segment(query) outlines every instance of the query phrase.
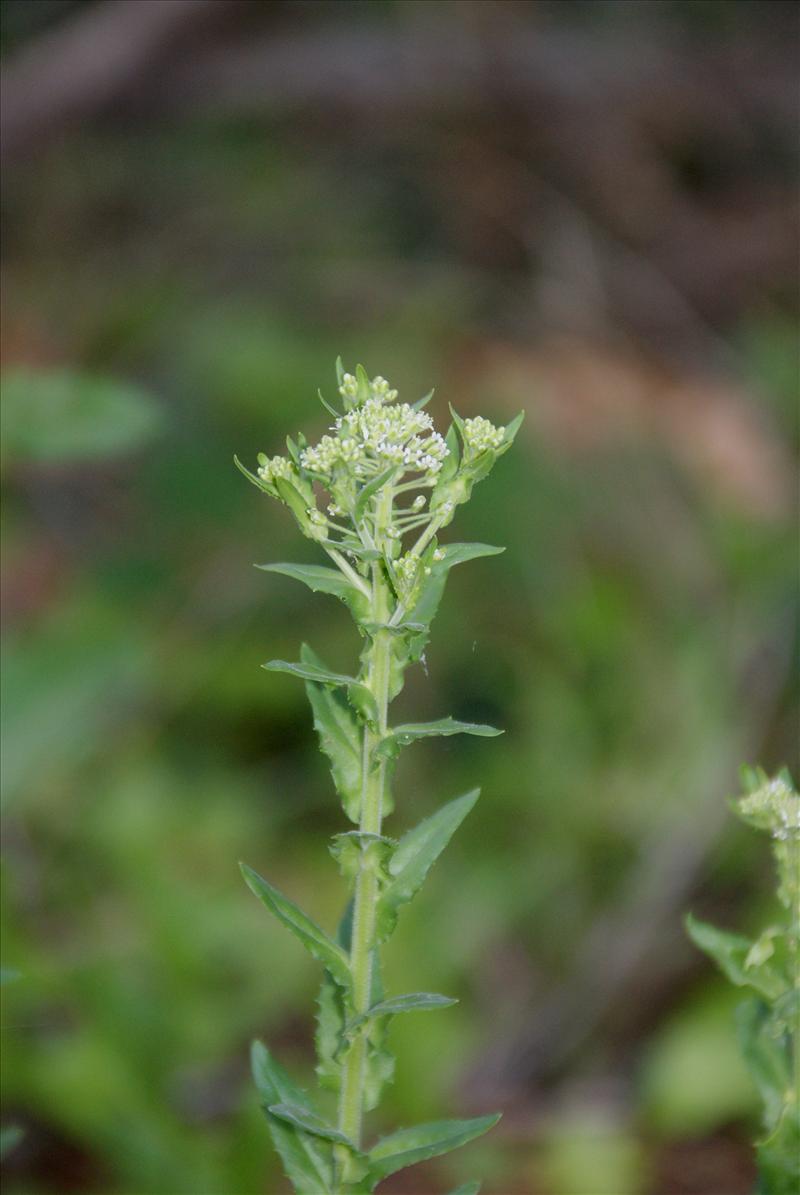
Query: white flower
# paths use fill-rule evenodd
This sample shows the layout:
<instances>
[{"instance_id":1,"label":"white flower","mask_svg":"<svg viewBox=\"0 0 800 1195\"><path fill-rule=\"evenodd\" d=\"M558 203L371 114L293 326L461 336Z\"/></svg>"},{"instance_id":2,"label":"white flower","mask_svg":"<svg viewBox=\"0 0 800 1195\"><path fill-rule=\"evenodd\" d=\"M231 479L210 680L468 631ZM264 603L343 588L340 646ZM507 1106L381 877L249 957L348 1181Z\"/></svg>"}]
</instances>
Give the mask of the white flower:
<instances>
[{"instance_id":1,"label":"white flower","mask_svg":"<svg viewBox=\"0 0 800 1195\"><path fill-rule=\"evenodd\" d=\"M449 451L443 438L434 430L431 417L407 404L388 405L395 393L387 388L385 398L375 395L337 419L331 431L336 434L323 436L318 444L304 449L300 457L303 467L327 480L338 465L348 465L359 480L367 480L392 465L397 466L401 475L405 472L425 473L430 479L435 477ZM352 376L345 375L344 386Z\"/></svg>"}]
</instances>

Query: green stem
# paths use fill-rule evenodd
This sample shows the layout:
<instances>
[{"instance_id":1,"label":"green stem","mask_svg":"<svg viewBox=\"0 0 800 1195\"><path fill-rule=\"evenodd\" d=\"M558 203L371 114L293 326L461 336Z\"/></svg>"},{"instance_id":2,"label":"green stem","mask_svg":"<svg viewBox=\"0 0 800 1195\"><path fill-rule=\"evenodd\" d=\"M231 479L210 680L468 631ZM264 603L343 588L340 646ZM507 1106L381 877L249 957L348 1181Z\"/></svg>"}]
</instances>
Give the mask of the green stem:
<instances>
[{"instance_id":1,"label":"green stem","mask_svg":"<svg viewBox=\"0 0 800 1195\"><path fill-rule=\"evenodd\" d=\"M387 732L392 640L391 632L378 631L374 637L368 658L365 682L375 697L378 713L378 722L376 728L365 727L363 740L360 832L379 836L382 826L386 777L386 760L372 764L374 748ZM364 854L355 885L350 963L353 980L353 1009L356 1015L366 1013L371 1005L373 973L376 950L374 946L378 894L378 879L372 858ZM361 1144L369 1023L365 1022L355 1036L343 1062L339 1112L339 1127L359 1149ZM379 564L373 565L372 616L375 622L385 622L389 615L389 593ZM338 1155L340 1178L346 1182L348 1177L347 1150L339 1150ZM381 503L377 517L391 517L391 491Z\"/></svg>"}]
</instances>

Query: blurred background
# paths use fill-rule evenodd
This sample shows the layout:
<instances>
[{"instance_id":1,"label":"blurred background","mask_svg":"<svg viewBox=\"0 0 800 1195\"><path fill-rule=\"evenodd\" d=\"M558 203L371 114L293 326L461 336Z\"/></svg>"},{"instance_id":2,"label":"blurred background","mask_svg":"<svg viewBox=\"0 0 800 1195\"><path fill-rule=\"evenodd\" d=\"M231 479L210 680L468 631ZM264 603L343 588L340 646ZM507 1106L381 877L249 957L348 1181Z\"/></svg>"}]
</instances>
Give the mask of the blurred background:
<instances>
[{"instance_id":1,"label":"blurred background","mask_svg":"<svg viewBox=\"0 0 800 1195\"><path fill-rule=\"evenodd\" d=\"M507 544L505 555L455 572L428 653L428 674L410 674L397 716L484 719L508 729L503 740L440 740L405 753L397 775L397 833L480 779L484 796L402 923L387 955L389 990L428 989L461 997L446 1014L400 1018L392 1029L399 1074L373 1127L505 1108L502 1125L477 1145L385 1184L396 1195L435 1195L482 1174L486 1195L745 1195L754 1180L749 1146L758 1104L736 1049L733 994L683 935L684 910L747 931L772 912L768 846L735 822L727 806L741 761L796 767L796 274L797 8L774 0L561 1L4 0L3 21L4 964L15 973L2 1001L4 1123L24 1130L3 1164L7 1195L275 1195L285 1191L247 1070L248 1042L261 1034L304 1082L313 1082L312 1015L319 970L246 892L235 864L243 857L331 928L344 897L325 839L343 826L300 684L258 667L268 657L296 658L301 637L339 669L351 666L358 645L343 607L251 566L256 561L315 558L283 509L246 485L231 460L280 451L286 432L325 430L316 388L335 396L334 357L387 376L409 402L436 385L433 413L444 424L448 403L501 424L524 407L523 434L457 520L451 538Z\"/></svg>"}]
</instances>

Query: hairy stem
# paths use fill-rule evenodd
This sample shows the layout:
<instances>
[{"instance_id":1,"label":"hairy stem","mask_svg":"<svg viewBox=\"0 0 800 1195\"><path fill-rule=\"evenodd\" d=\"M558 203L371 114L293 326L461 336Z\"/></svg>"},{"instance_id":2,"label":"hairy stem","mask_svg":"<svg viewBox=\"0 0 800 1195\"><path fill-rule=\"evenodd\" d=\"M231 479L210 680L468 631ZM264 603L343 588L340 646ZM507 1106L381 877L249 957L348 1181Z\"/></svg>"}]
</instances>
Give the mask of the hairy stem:
<instances>
[{"instance_id":1,"label":"hairy stem","mask_svg":"<svg viewBox=\"0 0 800 1195\"><path fill-rule=\"evenodd\" d=\"M378 722L376 728L364 727L362 763L361 833L375 835L381 834L386 778L386 760L373 763L373 749L387 732L392 639L391 631L377 630L369 652L365 681L375 698L378 711ZM353 980L353 1007L357 1015L367 1012L371 1004L378 881L372 858L364 855L355 886L350 963ZM356 1035L344 1060L339 1108L339 1128L360 1148L361 1141L369 1025L365 1022ZM380 566L373 565L372 591L372 617L376 623L386 622L389 616L389 593ZM347 1179L347 1158L340 1155L341 1178Z\"/></svg>"}]
</instances>

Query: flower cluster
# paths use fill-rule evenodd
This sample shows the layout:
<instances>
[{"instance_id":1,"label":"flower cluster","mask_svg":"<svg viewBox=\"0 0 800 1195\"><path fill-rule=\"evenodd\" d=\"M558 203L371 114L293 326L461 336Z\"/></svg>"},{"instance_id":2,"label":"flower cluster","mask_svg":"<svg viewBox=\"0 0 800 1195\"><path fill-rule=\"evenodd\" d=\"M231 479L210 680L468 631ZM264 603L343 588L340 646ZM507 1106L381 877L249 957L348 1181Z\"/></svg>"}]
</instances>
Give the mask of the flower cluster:
<instances>
[{"instance_id":1,"label":"flower cluster","mask_svg":"<svg viewBox=\"0 0 800 1195\"><path fill-rule=\"evenodd\" d=\"M277 478L291 480L294 471L292 464L287 458L277 455L270 459L264 453L258 453L259 466L256 474L265 482L272 485Z\"/></svg>"},{"instance_id":2,"label":"flower cluster","mask_svg":"<svg viewBox=\"0 0 800 1195\"><path fill-rule=\"evenodd\" d=\"M496 451L503 445L506 429L502 427L496 427L488 420L479 416L464 421L464 435L465 447L475 455L488 449Z\"/></svg>"},{"instance_id":3,"label":"flower cluster","mask_svg":"<svg viewBox=\"0 0 800 1195\"><path fill-rule=\"evenodd\" d=\"M780 775L763 784L754 791L739 799L738 806L741 816L757 828L769 831L773 838L783 841L793 838L800 838L800 799L797 795Z\"/></svg>"},{"instance_id":4,"label":"flower cluster","mask_svg":"<svg viewBox=\"0 0 800 1195\"><path fill-rule=\"evenodd\" d=\"M287 440L288 456L258 454L258 470L253 474L237 460L237 465L255 486L289 507L303 535L320 543L341 570L355 568L362 577L369 575L372 564L381 555L389 579L408 605L424 582L431 560L438 561L436 535L451 522L457 507L467 501L475 483L483 479L512 443L522 415L504 429L480 417L463 420L453 411L453 425L445 438L435 430L431 417L423 410L427 398L413 405L397 402L398 392L380 375L371 379L360 365L353 374L344 371L339 361L337 369L343 408L341 415L321 399L335 420L316 444L308 444L302 434L297 441ZM403 541L410 536L411 549L403 556ZM418 490L431 491L414 495L407 503L402 496ZM321 503L320 487L327 492Z\"/></svg>"},{"instance_id":5,"label":"flower cluster","mask_svg":"<svg viewBox=\"0 0 800 1195\"><path fill-rule=\"evenodd\" d=\"M382 378L375 378L370 386L378 393L338 418L331 430L336 434L323 436L318 444L303 449L300 456L301 466L326 481L339 465L349 466L358 479L369 479L393 465L403 472L423 473L427 480L434 481L449 451L443 437L434 430L431 417L407 404L388 405L396 394ZM353 376L345 374L342 390Z\"/></svg>"},{"instance_id":6,"label":"flower cluster","mask_svg":"<svg viewBox=\"0 0 800 1195\"><path fill-rule=\"evenodd\" d=\"M379 375L367 384L371 396L385 402L393 402L398 396L398 390L390 388L386 379ZM359 383L357 378L352 374L345 372L342 376L342 381L338 391L344 399L356 400L359 396Z\"/></svg>"}]
</instances>

